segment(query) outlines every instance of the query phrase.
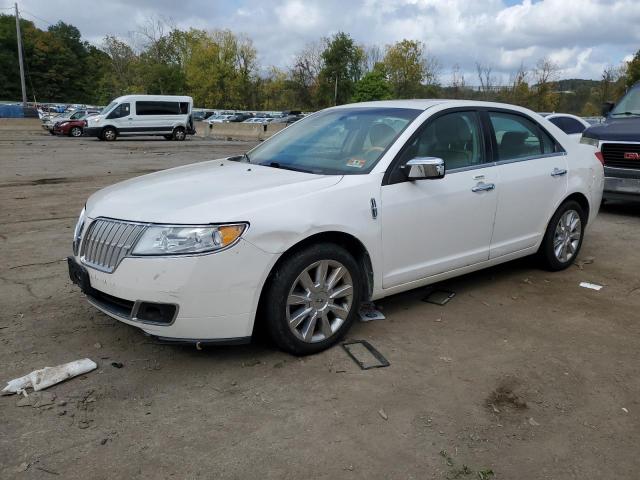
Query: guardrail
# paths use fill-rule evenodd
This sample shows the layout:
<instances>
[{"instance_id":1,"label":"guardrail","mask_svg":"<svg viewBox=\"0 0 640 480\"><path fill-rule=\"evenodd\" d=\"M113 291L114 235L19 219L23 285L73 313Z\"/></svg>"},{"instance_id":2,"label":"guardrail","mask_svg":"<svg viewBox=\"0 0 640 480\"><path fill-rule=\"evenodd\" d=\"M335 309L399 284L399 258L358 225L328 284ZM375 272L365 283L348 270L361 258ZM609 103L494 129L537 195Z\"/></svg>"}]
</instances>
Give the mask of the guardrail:
<instances>
[{"instance_id":1,"label":"guardrail","mask_svg":"<svg viewBox=\"0 0 640 480\"><path fill-rule=\"evenodd\" d=\"M224 140L233 140L260 141L268 138L279 131L285 128L286 124L281 123L275 124L264 124L226 123L215 123L209 124L206 122L196 122L197 135L203 137Z\"/></svg>"}]
</instances>

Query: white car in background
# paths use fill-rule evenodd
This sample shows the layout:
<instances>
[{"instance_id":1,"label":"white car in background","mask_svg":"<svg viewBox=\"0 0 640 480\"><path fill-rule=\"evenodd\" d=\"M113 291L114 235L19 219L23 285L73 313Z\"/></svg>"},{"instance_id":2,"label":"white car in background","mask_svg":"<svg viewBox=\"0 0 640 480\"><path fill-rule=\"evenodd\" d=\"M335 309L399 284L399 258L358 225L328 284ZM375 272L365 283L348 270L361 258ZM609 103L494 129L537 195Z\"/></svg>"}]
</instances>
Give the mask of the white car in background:
<instances>
[{"instance_id":1,"label":"white car in background","mask_svg":"<svg viewBox=\"0 0 640 480\"><path fill-rule=\"evenodd\" d=\"M540 114L559 128L568 135L578 141L580 140L583 131L591 126L591 124L581 117L575 115L563 113L552 113L548 114Z\"/></svg>"},{"instance_id":2,"label":"white car in background","mask_svg":"<svg viewBox=\"0 0 640 480\"><path fill-rule=\"evenodd\" d=\"M213 115L207 119L208 124L219 123L229 123L231 118L235 115Z\"/></svg>"},{"instance_id":3,"label":"white car in background","mask_svg":"<svg viewBox=\"0 0 640 480\"><path fill-rule=\"evenodd\" d=\"M276 345L293 354L316 353L336 343L354 322L361 302L381 298L536 253L543 266L555 271L569 267L579 253L586 229L598 213L603 187L603 167L592 148L572 141L553 124L527 109L498 103L434 100L402 100L345 105L317 112L293 124L241 156L188 165L139 177L106 188L90 196L74 231L73 254L68 260L70 278L83 289L89 301L104 313L162 339L194 343L241 343L250 340L256 320L264 322Z\"/></svg>"}]
</instances>

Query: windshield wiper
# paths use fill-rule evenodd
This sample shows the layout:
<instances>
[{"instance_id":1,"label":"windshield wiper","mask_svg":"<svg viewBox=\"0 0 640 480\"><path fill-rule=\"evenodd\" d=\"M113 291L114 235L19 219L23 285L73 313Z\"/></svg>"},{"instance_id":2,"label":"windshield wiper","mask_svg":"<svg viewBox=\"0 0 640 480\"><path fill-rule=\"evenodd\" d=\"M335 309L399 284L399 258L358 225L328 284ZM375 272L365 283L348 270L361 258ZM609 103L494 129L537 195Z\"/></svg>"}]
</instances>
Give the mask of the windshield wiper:
<instances>
[{"instance_id":1,"label":"windshield wiper","mask_svg":"<svg viewBox=\"0 0 640 480\"><path fill-rule=\"evenodd\" d=\"M610 114L613 116L623 116L621 115L628 116L640 116L640 113L626 111L624 112L620 112Z\"/></svg>"},{"instance_id":2,"label":"windshield wiper","mask_svg":"<svg viewBox=\"0 0 640 480\"><path fill-rule=\"evenodd\" d=\"M269 166L275 168L289 170L298 172L309 173L315 173L310 170L300 168L285 164L282 164L278 162L273 161L266 164Z\"/></svg>"},{"instance_id":3,"label":"windshield wiper","mask_svg":"<svg viewBox=\"0 0 640 480\"><path fill-rule=\"evenodd\" d=\"M235 161L243 163L250 163L250 159L247 153L245 153L236 156L228 157L227 160L231 161Z\"/></svg>"}]
</instances>

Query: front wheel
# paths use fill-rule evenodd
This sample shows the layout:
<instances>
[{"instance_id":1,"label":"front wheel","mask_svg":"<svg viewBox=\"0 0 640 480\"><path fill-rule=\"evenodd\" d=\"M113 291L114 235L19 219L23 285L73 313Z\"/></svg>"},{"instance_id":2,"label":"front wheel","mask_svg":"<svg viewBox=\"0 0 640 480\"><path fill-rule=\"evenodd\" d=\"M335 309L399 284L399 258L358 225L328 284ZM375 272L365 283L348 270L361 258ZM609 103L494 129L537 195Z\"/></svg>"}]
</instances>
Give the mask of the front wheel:
<instances>
[{"instance_id":1,"label":"front wheel","mask_svg":"<svg viewBox=\"0 0 640 480\"><path fill-rule=\"evenodd\" d=\"M316 353L328 348L340 340L348 330L356 317L360 302L362 287L362 276L356 260L343 248L337 245L327 243L310 246L285 260L275 271L267 290L264 305L264 311L270 336L281 349L296 355L306 355Z\"/></svg>"},{"instance_id":2,"label":"front wheel","mask_svg":"<svg viewBox=\"0 0 640 480\"><path fill-rule=\"evenodd\" d=\"M107 127L103 130L102 134L102 138L107 141L112 141L116 140L117 136L117 133L114 127Z\"/></svg>"},{"instance_id":3,"label":"front wheel","mask_svg":"<svg viewBox=\"0 0 640 480\"><path fill-rule=\"evenodd\" d=\"M78 137L82 136L82 129L79 127L74 127L70 130L69 135L69 136L74 137Z\"/></svg>"},{"instance_id":4,"label":"front wheel","mask_svg":"<svg viewBox=\"0 0 640 480\"><path fill-rule=\"evenodd\" d=\"M176 129L175 127L173 134L173 138L178 141L184 141L186 137L186 133L185 129L181 127L177 127Z\"/></svg>"},{"instance_id":5,"label":"front wheel","mask_svg":"<svg viewBox=\"0 0 640 480\"><path fill-rule=\"evenodd\" d=\"M586 221L586 215L580 204L573 200L569 200L561 205L555 213L548 225L541 245L538 254L543 264L548 270L557 271L568 268L574 261L580 250L582 243Z\"/></svg>"}]
</instances>

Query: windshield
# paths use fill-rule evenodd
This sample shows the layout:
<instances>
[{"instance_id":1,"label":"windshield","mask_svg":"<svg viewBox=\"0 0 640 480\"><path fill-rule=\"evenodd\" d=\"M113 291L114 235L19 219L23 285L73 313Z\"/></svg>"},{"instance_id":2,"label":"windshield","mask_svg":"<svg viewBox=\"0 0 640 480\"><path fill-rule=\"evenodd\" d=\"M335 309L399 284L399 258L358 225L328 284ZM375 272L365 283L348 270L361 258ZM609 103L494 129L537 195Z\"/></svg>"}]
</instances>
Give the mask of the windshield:
<instances>
[{"instance_id":1,"label":"windshield","mask_svg":"<svg viewBox=\"0 0 640 480\"><path fill-rule=\"evenodd\" d=\"M251 163L319 174L361 174L369 172L399 135L422 110L399 108L364 108L345 108L323 111L291 125L276 136L260 145L247 154Z\"/></svg>"},{"instance_id":2,"label":"windshield","mask_svg":"<svg viewBox=\"0 0 640 480\"><path fill-rule=\"evenodd\" d=\"M103 115L109 112L109 111L118 103L114 101L102 109L99 113L99 114Z\"/></svg>"},{"instance_id":3,"label":"windshield","mask_svg":"<svg viewBox=\"0 0 640 480\"><path fill-rule=\"evenodd\" d=\"M640 116L640 86L632 89L620 100L612 111L610 116L633 116L637 115Z\"/></svg>"}]
</instances>

